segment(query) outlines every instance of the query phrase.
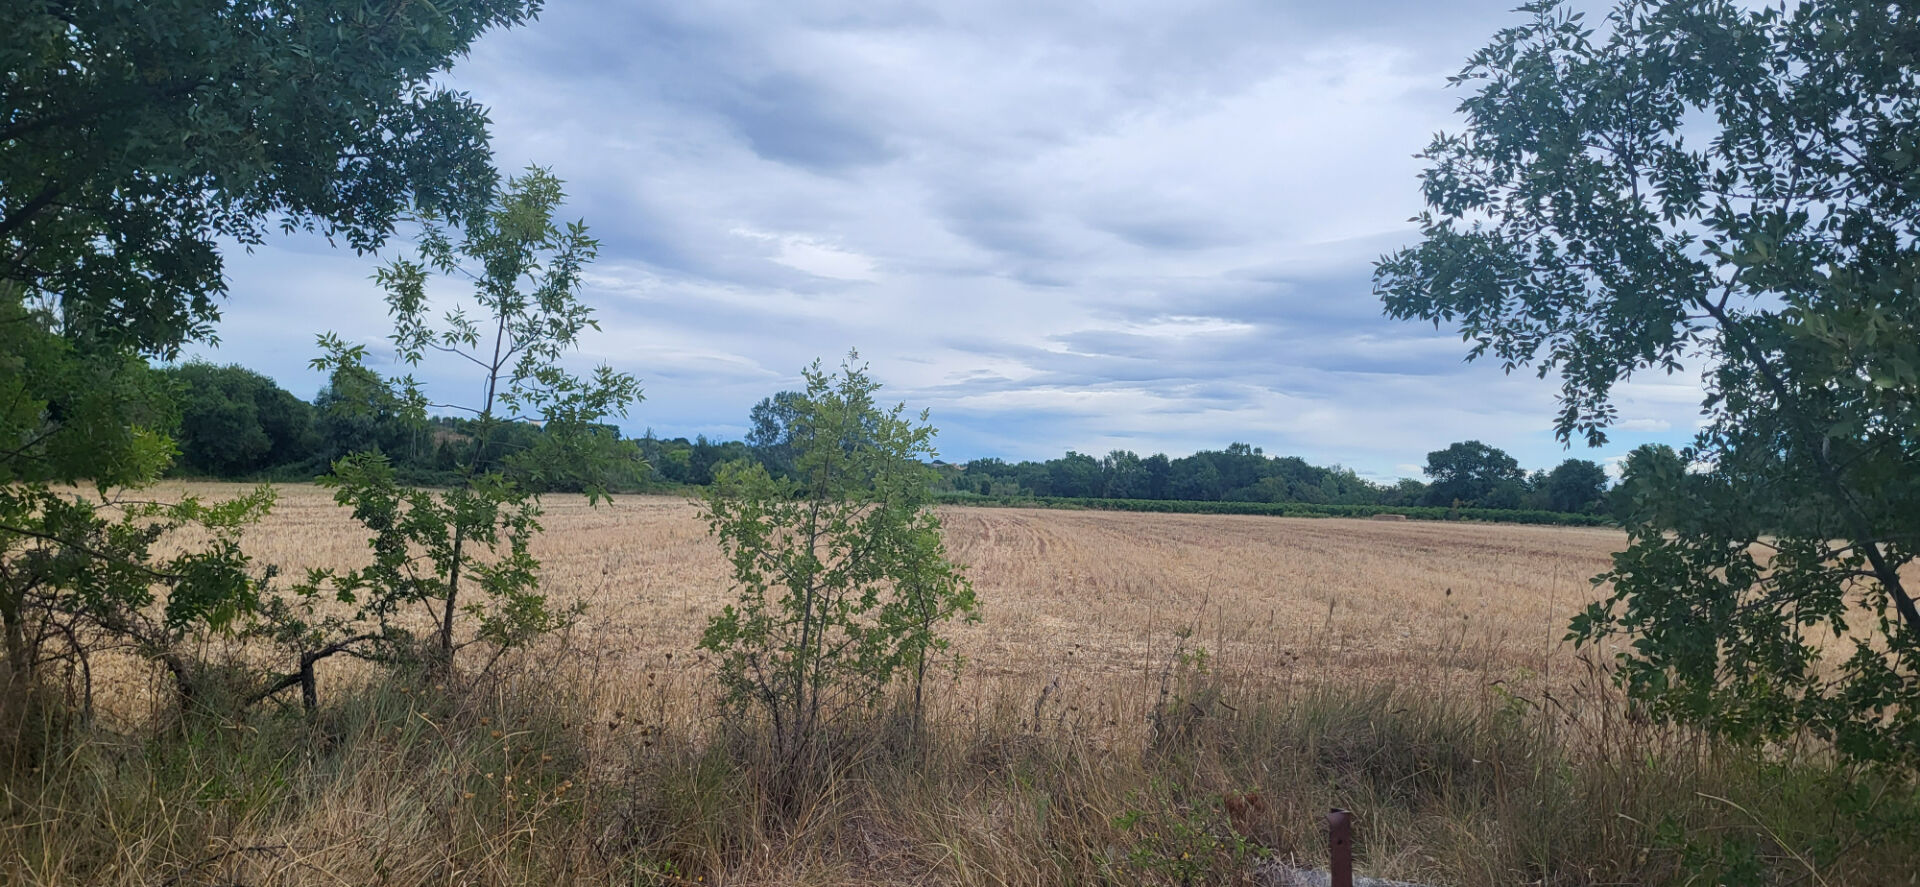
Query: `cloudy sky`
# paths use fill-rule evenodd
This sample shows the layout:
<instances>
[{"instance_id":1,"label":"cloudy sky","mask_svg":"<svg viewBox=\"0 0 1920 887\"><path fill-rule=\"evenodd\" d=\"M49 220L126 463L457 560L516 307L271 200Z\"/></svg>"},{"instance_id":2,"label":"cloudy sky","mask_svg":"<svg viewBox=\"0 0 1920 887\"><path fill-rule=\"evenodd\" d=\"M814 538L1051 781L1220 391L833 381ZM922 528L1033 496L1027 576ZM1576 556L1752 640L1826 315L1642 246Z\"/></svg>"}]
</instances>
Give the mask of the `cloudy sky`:
<instances>
[{"instance_id":1,"label":"cloudy sky","mask_svg":"<svg viewBox=\"0 0 1920 887\"><path fill-rule=\"evenodd\" d=\"M752 403L797 381L801 366L857 348L893 398L932 410L944 457L1040 458L1121 448L1178 455L1239 440L1380 478L1417 474L1427 450L1478 437L1539 468L1569 456L1551 436L1554 383L1462 361L1465 348L1452 331L1385 319L1368 283L1374 259L1412 240L1419 151L1436 131L1457 127L1445 77L1507 22L1515 0L1431 2L889 2L885 0L641 3L552 0L538 23L485 38L451 78L492 108L497 160L507 170L538 162L568 181L570 208L604 243L586 294L604 326L579 356L639 375L648 395L624 424L633 432L740 437ZM386 330L371 260L296 237L230 258L233 296L209 359L251 365L307 397L322 381L304 367L318 329L377 344ZM1632 383L1621 400L1623 423L1608 448L1571 454L1604 460L1647 440L1682 441L1697 422L1698 388L1692 375ZM450 387L458 367L422 374Z\"/></svg>"}]
</instances>

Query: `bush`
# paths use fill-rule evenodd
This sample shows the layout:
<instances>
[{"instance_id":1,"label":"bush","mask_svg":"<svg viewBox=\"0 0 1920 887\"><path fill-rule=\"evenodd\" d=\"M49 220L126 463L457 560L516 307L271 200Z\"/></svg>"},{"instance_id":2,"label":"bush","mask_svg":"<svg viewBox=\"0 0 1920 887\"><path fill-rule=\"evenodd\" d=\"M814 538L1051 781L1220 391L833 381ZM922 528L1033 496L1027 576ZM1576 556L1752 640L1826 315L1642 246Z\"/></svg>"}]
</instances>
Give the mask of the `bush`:
<instances>
[{"instance_id":1,"label":"bush","mask_svg":"<svg viewBox=\"0 0 1920 887\"><path fill-rule=\"evenodd\" d=\"M735 709L756 708L769 718L777 751L790 763L809 753L822 730L841 716L872 707L897 676L911 681L915 718L929 662L948 647L937 628L952 617L974 617L976 606L971 587L945 553L938 519L930 510L927 471L918 459L932 454L933 427L903 418L903 404L886 411L873 402L878 386L862 368L843 363L839 375L828 376L817 361L805 374L807 391L790 401L791 476L774 477L760 462L738 461L723 465L706 495L704 515L727 553L741 598L710 621L700 645L719 656L719 678Z\"/></svg>"}]
</instances>

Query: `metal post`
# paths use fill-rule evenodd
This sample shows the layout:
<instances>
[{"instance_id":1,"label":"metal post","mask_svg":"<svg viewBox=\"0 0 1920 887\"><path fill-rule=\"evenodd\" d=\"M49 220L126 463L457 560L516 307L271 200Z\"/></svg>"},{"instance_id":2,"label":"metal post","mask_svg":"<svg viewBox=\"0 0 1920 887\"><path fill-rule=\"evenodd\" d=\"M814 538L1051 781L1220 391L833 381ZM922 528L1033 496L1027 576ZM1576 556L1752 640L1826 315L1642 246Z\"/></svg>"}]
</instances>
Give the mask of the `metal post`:
<instances>
[{"instance_id":1,"label":"metal post","mask_svg":"<svg viewBox=\"0 0 1920 887\"><path fill-rule=\"evenodd\" d=\"M1352 815L1346 810L1335 808L1329 812L1327 819L1330 848L1330 887L1353 887L1351 823Z\"/></svg>"}]
</instances>

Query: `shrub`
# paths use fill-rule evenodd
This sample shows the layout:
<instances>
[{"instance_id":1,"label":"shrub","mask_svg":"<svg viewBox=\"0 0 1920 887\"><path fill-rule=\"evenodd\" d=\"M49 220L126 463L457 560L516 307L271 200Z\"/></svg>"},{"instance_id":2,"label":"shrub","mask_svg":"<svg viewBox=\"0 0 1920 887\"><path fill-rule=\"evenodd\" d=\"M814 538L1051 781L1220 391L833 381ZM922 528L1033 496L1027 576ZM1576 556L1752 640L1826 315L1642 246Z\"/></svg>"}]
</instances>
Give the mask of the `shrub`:
<instances>
[{"instance_id":1,"label":"shrub","mask_svg":"<svg viewBox=\"0 0 1920 887\"><path fill-rule=\"evenodd\" d=\"M583 269L598 249L583 223L557 224L553 217L564 196L559 179L537 167L509 181L482 218L469 221L459 244L435 219L426 219L420 262L399 259L377 273L396 326L391 341L408 364L418 364L429 352L455 355L478 368L484 398L475 406L450 405L474 415L472 444L454 467L456 483L440 492L408 487L380 453L355 453L335 461L332 474L322 481L370 532L371 564L355 570L315 569L287 595L269 602L264 633L289 650L298 668L269 686L268 694L299 685L309 710L316 704L314 662L339 654L395 658L423 647L436 667L450 668L459 647L455 617L466 612L478 640L501 652L566 623L569 614L549 607L529 545L540 529L538 491L567 480L597 503L606 491L598 479L634 454L597 425L639 399L638 382L603 365L585 379L563 369L561 359L595 323L578 296ZM364 367L365 349L327 333L319 338L327 353L312 365L334 372L336 391L351 381L360 389L339 403L394 403L417 419L430 404L413 378L383 379ZM435 273L470 277L480 317L455 306L438 323L430 318L427 286ZM437 623L423 646L393 618L401 608L425 604ZM525 422L538 422L544 431L529 449L501 453L498 438Z\"/></svg>"},{"instance_id":2,"label":"shrub","mask_svg":"<svg viewBox=\"0 0 1920 887\"><path fill-rule=\"evenodd\" d=\"M720 681L732 706L759 709L770 719L776 750L790 762L807 752L824 726L844 714L872 706L897 676L910 679L916 721L921 689L930 662L948 648L937 627L953 617L976 618L976 600L960 569L947 559L938 519L930 510L927 470L918 459L931 456L934 430L921 412L918 422L903 417L904 405L882 410L874 402L875 384L852 353L835 376L823 372L818 361L805 373L806 393L791 402L792 477L774 477L759 462L737 461L722 466L704 501L704 515L727 553L740 598L710 621L699 646L719 655Z\"/></svg>"}]
</instances>

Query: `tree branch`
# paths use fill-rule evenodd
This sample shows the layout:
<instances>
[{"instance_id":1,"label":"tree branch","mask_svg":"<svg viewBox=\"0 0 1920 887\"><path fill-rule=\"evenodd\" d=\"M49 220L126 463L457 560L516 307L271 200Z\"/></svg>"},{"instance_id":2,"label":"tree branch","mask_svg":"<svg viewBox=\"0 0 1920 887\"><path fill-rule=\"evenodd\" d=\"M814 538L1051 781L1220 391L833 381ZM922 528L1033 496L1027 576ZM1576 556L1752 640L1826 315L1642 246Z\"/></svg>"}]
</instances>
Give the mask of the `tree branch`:
<instances>
[{"instance_id":1,"label":"tree branch","mask_svg":"<svg viewBox=\"0 0 1920 887\"><path fill-rule=\"evenodd\" d=\"M1920 639L1920 608L1906 591L1897 567L1886 559L1874 530L1857 500L1822 446L1812 445L1818 436L1809 419L1797 407L1798 403L1776 369L1759 348L1726 313L1722 304L1716 304L1703 297L1696 300L1718 323L1721 329L1745 355L1778 402L1780 409L1795 421L1808 451L1829 491L1841 504L1842 515L1855 537L1856 543L1871 565L1876 578L1888 592L1908 632ZM1738 281L1737 272L1726 287L1729 292Z\"/></svg>"},{"instance_id":2,"label":"tree branch","mask_svg":"<svg viewBox=\"0 0 1920 887\"><path fill-rule=\"evenodd\" d=\"M0 237L11 236L15 230L24 226L32 217L52 203L54 199L62 191L62 187L57 181L48 181L39 193L6 215L5 219L0 221Z\"/></svg>"}]
</instances>

